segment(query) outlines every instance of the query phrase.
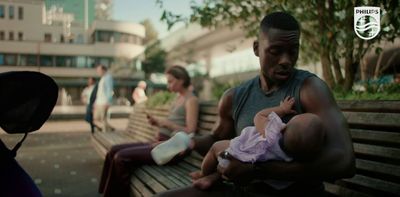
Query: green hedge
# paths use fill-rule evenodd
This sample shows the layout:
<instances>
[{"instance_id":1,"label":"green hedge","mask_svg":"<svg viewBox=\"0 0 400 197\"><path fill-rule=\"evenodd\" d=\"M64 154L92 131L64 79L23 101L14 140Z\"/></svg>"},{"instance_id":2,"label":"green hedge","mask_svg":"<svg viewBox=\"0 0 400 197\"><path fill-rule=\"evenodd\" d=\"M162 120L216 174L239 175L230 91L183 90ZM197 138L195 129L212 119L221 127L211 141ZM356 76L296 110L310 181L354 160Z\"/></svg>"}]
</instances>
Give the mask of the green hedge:
<instances>
[{"instance_id":1,"label":"green hedge","mask_svg":"<svg viewBox=\"0 0 400 197\"><path fill-rule=\"evenodd\" d=\"M153 107L167 105L171 103L174 99L176 96L176 94L168 91L158 91L158 92L150 96L146 103L146 106L149 107Z\"/></svg>"}]
</instances>

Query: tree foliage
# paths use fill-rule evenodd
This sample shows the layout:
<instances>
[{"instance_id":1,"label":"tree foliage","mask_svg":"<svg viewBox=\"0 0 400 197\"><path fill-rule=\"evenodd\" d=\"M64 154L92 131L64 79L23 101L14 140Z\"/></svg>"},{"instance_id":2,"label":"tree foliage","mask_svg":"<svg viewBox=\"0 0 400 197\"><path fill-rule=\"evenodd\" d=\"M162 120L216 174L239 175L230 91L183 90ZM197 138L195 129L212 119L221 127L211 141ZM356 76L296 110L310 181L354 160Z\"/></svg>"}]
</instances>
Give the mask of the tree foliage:
<instances>
[{"instance_id":1,"label":"tree foliage","mask_svg":"<svg viewBox=\"0 0 400 197\"><path fill-rule=\"evenodd\" d=\"M166 62L166 58L167 54L161 47L160 42L158 39L158 33L149 19L145 19L145 20L140 23L145 27L146 34L145 32L145 37L143 41L143 44L147 46L146 47L144 54L144 61L142 61L142 68L146 75L147 79L151 73L164 72Z\"/></svg>"},{"instance_id":2,"label":"tree foliage","mask_svg":"<svg viewBox=\"0 0 400 197\"><path fill-rule=\"evenodd\" d=\"M139 23L144 26L145 30L145 38L143 40L143 44L146 45L157 40L158 38L158 33L154 27L152 23L149 19L145 19L145 20Z\"/></svg>"},{"instance_id":3,"label":"tree foliage","mask_svg":"<svg viewBox=\"0 0 400 197\"><path fill-rule=\"evenodd\" d=\"M180 21L193 22L197 22L206 27L233 26L239 25L246 32L249 37L253 37L257 36L259 23L266 14L275 11L285 11L291 13L300 21L302 34L301 41L301 59L305 61L319 59L321 62L323 73L323 77L330 87L343 87L344 90L350 90L354 82L356 71L360 66L360 61L368 50L380 51L378 44L383 41L393 41L400 36L400 11L399 0L385 0L381 1L375 0L313 0L299 1L277 0L204 0L201 4L193 1L191 6L192 12L190 18L186 18L186 20L179 15L175 15L172 11L165 10L162 16L162 20L166 21L169 27ZM354 7L358 6L377 6L381 8L381 32L374 39L366 41L357 37L353 31L353 19ZM162 6L162 0L157 0L160 6Z\"/></svg>"},{"instance_id":4,"label":"tree foliage","mask_svg":"<svg viewBox=\"0 0 400 197\"><path fill-rule=\"evenodd\" d=\"M142 68L146 75L146 79L147 78L151 73L164 72L166 63L166 58L167 54L166 51L161 48L160 43L159 41L156 41L151 44L147 45L144 53L145 55L145 59L142 63Z\"/></svg>"}]
</instances>

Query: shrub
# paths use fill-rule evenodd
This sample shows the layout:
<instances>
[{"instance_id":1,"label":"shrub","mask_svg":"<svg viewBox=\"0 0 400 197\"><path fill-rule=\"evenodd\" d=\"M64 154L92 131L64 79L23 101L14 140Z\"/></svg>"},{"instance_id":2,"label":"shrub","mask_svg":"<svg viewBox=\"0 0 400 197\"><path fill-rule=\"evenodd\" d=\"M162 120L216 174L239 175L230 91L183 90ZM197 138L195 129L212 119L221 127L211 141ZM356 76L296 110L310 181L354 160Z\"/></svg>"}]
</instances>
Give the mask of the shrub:
<instances>
[{"instance_id":1,"label":"shrub","mask_svg":"<svg viewBox=\"0 0 400 197\"><path fill-rule=\"evenodd\" d=\"M365 85L365 90L363 91L357 91L345 92L339 89L335 89L334 91L334 95L337 100L400 100L400 84L392 83L388 84L380 85L373 84L369 84Z\"/></svg>"},{"instance_id":2,"label":"shrub","mask_svg":"<svg viewBox=\"0 0 400 197\"><path fill-rule=\"evenodd\" d=\"M168 91L159 91L154 94L150 96L146 103L146 106L149 107L153 107L167 105L171 103L174 99L176 96L176 94Z\"/></svg>"}]
</instances>

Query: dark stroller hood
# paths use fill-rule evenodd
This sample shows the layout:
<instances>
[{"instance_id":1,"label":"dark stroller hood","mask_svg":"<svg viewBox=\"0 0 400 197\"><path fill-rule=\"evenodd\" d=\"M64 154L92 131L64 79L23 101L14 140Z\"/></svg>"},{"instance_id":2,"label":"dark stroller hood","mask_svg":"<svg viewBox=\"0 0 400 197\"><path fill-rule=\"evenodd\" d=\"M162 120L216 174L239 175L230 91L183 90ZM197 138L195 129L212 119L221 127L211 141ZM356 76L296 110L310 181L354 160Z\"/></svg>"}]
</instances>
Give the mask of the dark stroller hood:
<instances>
[{"instance_id":1,"label":"dark stroller hood","mask_svg":"<svg viewBox=\"0 0 400 197\"><path fill-rule=\"evenodd\" d=\"M22 72L12 72L0 73L0 126L8 133L26 133L35 131L39 129L49 117L56 103L58 95L58 87L53 79L46 75L38 72L20 71Z\"/></svg>"}]
</instances>

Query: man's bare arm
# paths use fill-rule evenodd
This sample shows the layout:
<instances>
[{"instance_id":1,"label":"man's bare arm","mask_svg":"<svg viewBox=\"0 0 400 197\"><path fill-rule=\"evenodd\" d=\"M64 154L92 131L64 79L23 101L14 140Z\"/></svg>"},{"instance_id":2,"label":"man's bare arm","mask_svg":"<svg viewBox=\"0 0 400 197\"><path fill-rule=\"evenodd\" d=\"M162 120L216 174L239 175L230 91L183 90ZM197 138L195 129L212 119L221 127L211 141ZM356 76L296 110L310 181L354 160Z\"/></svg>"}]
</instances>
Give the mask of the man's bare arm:
<instances>
[{"instance_id":1,"label":"man's bare arm","mask_svg":"<svg viewBox=\"0 0 400 197\"><path fill-rule=\"evenodd\" d=\"M302 86L300 94L300 101L305 112L313 113L319 116L323 122L326 134L325 143L320 153L313 161L307 162L293 162L289 163L281 162L267 162L261 167L265 170L269 177L291 180L318 179L320 180L333 179L353 176L355 172L355 165L354 154L351 140L347 123L335 101L332 94L326 84L319 79L313 77L307 79Z\"/></svg>"},{"instance_id":2,"label":"man's bare arm","mask_svg":"<svg viewBox=\"0 0 400 197\"><path fill-rule=\"evenodd\" d=\"M233 96L234 90L229 88L224 94L220 100L218 106L218 119L210 135L207 135L193 138L193 145L192 149L197 150L200 154L205 155L208 151L214 142L221 140L228 139L234 137L234 128L232 116L232 106Z\"/></svg>"}]
</instances>

